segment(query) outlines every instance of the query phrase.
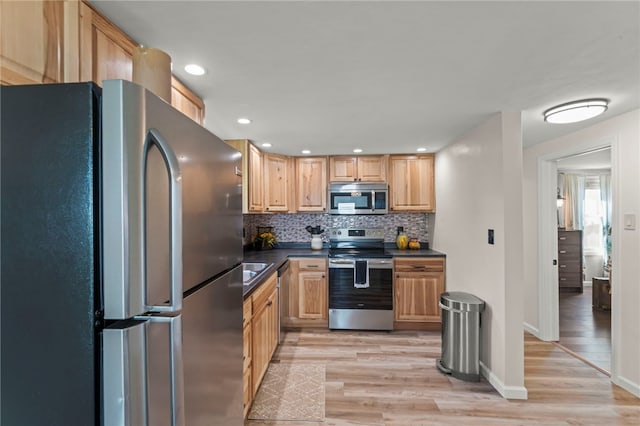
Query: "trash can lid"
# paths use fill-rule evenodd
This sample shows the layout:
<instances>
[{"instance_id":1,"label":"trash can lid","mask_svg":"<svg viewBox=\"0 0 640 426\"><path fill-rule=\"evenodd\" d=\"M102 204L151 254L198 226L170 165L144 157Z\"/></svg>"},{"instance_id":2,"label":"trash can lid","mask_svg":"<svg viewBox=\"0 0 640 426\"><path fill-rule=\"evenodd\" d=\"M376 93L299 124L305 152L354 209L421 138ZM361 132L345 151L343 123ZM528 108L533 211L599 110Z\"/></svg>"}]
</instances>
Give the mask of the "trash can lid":
<instances>
[{"instance_id":1,"label":"trash can lid","mask_svg":"<svg viewBox=\"0 0 640 426\"><path fill-rule=\"evenodd\" d=\"M443 292L440 297L440 302L445 306L456 310L463 311L482 312L485 307L485 302L474 295L469 293L451 291L453 292Z\"/></svg>"}]
</instances>

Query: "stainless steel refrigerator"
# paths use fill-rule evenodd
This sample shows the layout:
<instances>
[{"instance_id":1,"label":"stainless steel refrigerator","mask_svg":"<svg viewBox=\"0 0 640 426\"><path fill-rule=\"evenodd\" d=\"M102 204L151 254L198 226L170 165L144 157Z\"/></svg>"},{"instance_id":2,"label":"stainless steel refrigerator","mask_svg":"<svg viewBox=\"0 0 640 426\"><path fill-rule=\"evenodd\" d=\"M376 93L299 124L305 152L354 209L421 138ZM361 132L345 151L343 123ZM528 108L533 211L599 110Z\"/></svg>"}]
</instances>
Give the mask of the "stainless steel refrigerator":
<instances>
[{"instance_id":1,"label":"stainless steel refrigerator","mask_svg":"<svg viewBox=\"0 0 640 426\"><path fill-rule=\"evenodd\" d=\"M156 96L131 82L105 81L102 89L91 83L0 87L1 288L0 422L3 426L172 425L242 425L242 235L240 154Z\"/></svg>"}]
</instances>

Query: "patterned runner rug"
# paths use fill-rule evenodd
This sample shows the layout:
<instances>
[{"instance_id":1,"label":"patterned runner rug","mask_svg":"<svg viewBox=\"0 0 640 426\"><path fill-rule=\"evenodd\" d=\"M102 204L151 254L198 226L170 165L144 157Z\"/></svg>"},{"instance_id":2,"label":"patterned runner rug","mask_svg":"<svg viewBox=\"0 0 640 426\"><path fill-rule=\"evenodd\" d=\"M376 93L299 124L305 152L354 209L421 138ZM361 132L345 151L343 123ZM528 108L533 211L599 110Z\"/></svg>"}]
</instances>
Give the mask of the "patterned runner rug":
<instances>
[{"instance_id":1,"label":"patterned runner rug","mask_svg":"<svg viewBox=\"0 0 640 426\"><path fill-rule=\"evenodd\" d=\"M325 376L325 366L318 364L301 364L273 363L269 366L247 418L257 420L287 420L310 421L324 421L325 411L325 394L324 390Z\"/></svg>"}]
</instances>

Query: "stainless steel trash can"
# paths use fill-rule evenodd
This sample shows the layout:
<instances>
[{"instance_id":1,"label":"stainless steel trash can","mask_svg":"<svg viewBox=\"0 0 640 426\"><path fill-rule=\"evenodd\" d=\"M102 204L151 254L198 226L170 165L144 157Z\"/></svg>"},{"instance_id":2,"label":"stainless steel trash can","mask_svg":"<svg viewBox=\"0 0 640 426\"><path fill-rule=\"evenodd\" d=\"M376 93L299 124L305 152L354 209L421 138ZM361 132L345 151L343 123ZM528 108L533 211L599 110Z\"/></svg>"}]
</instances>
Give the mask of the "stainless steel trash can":
<instances>
[{"instance_id":1,"label":"stainless steel trash can","mask_svg":"<svg viewBox=\"0 0 640 426\"><path fill-rule=\"evenodd\" d=\"M436 361L437 367L443 372L459 379L469 381L480 381L479 363L481 314L485 307L485 302L471 294L463 292L443 292L440 297L440 306L442 310L442 349L441 358Z\"/></svg>"}]
</instances>

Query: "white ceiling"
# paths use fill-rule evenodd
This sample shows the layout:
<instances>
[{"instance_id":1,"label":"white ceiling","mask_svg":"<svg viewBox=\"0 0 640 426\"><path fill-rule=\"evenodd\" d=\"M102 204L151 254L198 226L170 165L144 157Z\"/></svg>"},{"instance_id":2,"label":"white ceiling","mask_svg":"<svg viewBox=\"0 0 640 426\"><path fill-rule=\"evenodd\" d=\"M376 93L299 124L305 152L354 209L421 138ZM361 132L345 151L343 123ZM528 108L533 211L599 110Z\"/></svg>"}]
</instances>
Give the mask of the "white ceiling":
<instances>
[{"instance_id":1,"label":"white ceiling","mask_svg":"<svg viewBox=\"0 0 640 426\"><path fill-rule=\"evenodd\" d=\"M204 99L206 106L206 127L222 138L249 138L259 144L270 141L274 147L265 150L296 156L305 148L316 154L347 154L358 146L365 153L414 152L418 146L435 152L499 111L522 111L524 146L536 144L640 107L640 2L524 1L499 2L369 1L94 1L90 2L139 43L164 50L172 56L174 74ZM544 123L541 112L565 101L602 96L612 101L606 114L583 123L562 125ZM201 77L188 76L182 68L191 61L203 65L208 73ZM237 117L248 117L254 121L249 125L236 124Z\"/></svg>"}]
</instances>

